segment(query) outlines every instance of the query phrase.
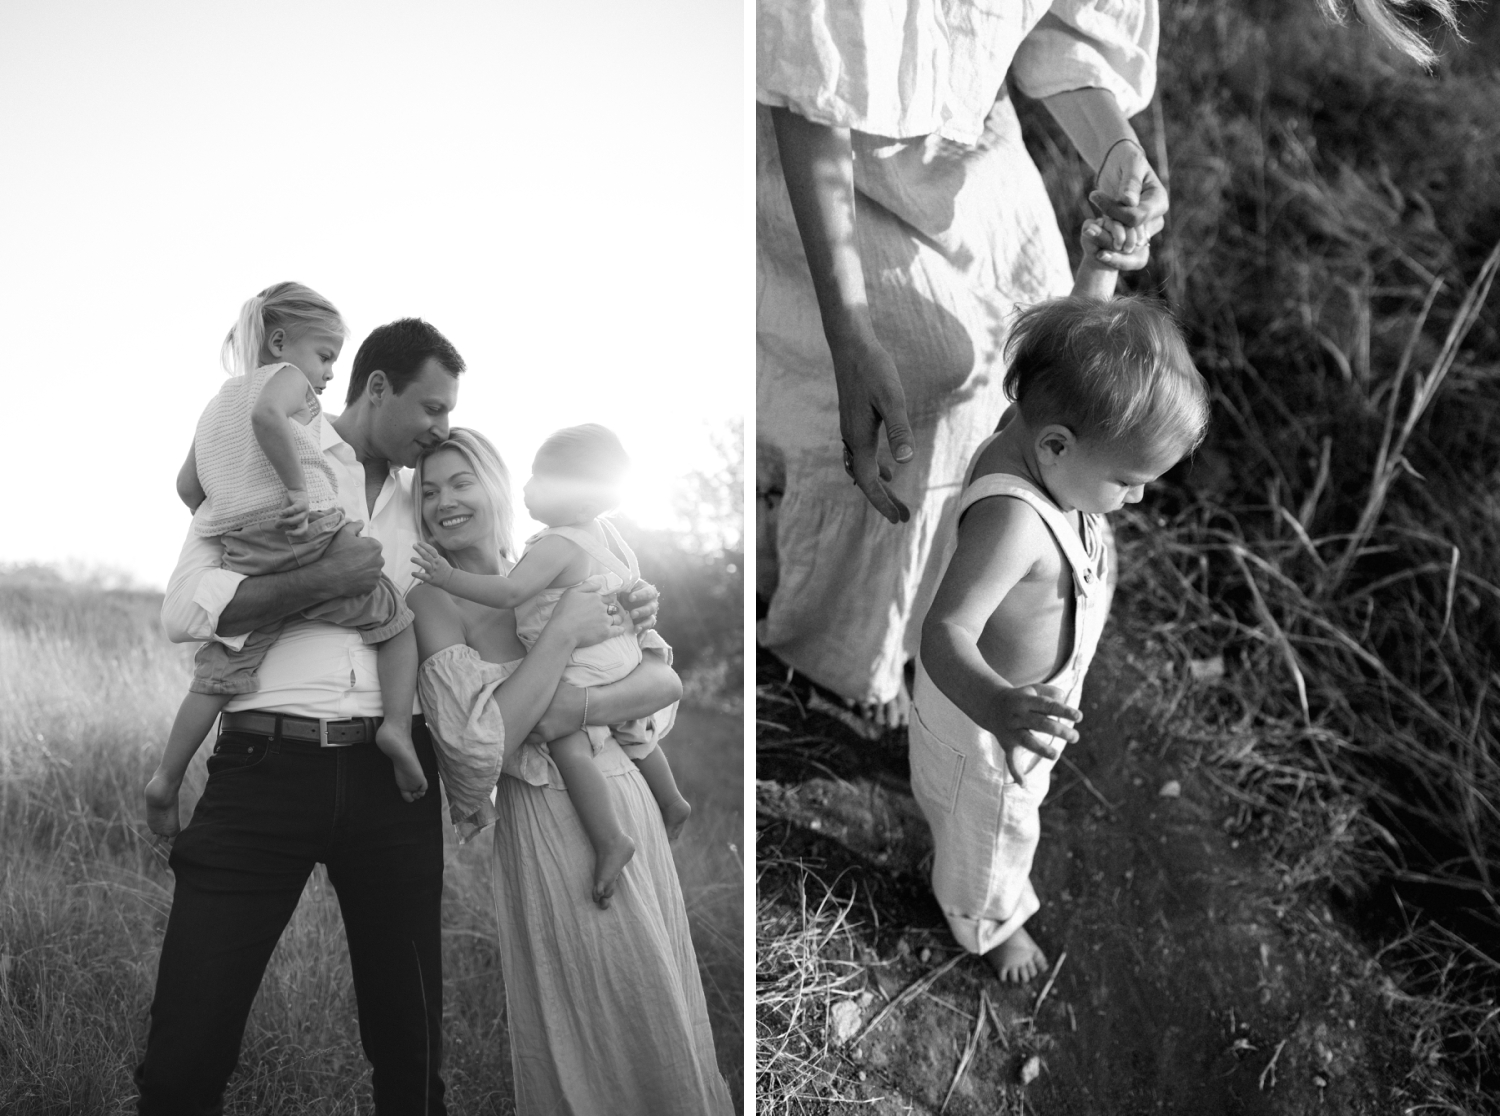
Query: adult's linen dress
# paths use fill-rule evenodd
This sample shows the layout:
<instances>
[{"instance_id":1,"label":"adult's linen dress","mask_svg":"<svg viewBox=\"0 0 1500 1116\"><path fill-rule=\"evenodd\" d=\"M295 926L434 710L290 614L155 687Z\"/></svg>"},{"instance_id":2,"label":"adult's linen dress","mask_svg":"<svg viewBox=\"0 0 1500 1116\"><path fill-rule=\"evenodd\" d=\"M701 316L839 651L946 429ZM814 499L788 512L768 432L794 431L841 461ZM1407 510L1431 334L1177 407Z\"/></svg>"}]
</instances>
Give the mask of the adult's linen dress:
<instances>
[{"instance_id":1,"label":"adult's linen dress","mask_svg":"<svg viewBox=\"0 0 1500 1116\"><path fill-rule=\"evenodd\" d=\"M1065 245L1038 171L1025 150L1005 82L1008 71L1024 94L1039 98L1091 86L1111 91L1127 117L1143 109L1153 95L1158 28L1156 0L994 0L987 4L932 0L759 0L757 64L757 486L785 492L776 514L773 556L779 578L758 632L760 642L816 682L857 701L888 701L897 695L905 661L916 653L920 623L937 584L928 560L940 527L956 503L965 463L1004 411L1002 347L1016 309L1071 290ZM913 511L907 524L887 523L843 472L835 381L805 256L785 188L768 106L785 108L816 123L852 129L858 239L874 330L900 372L917 445L914 458L896 469L895 492Z\"/></svg>"},{"instance_id":2,"label":"adult's linen dress","mask_svg":"<svg viewBox=\"0 0 1500 1116\"><path fill-rule=\"evenodd\" d=\"M507 744L502 714L490 697L522 660L500 665L484 662L472 648L455 644L426 659L419 672L420 696L430 729L457 751L492 755L498 780L495 805L494 886L518 1116L731 1116L732 1101L715 1059L713 1037L678 879L660 811L642 776L612 737L593 759L607 780L618 822L637 847L618 880L609 910L592 903L593 852L555 765L536 746ZM670 727L670 711L647 730L655 736Z\"/></svg>"}]
</instances>

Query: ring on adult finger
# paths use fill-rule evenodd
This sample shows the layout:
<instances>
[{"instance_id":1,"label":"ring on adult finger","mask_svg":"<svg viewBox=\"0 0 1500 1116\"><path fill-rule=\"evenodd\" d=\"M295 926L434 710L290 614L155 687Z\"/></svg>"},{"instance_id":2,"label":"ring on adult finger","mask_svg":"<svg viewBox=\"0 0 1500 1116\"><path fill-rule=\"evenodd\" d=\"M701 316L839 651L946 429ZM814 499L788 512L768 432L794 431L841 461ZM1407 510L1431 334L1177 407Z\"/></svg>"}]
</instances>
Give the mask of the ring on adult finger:
<instances>
[{"instance_id":1,"label":"ring on adult finger","mask_svg":"<svg viewBox=\"0 0 1500 1116\"><path fill-rule=\"evenodd\" d=\"M844 469L852 476L853 474L853 456L852 451L846 440L842 444L842 461Z\"/></svg>"}]
</instances>

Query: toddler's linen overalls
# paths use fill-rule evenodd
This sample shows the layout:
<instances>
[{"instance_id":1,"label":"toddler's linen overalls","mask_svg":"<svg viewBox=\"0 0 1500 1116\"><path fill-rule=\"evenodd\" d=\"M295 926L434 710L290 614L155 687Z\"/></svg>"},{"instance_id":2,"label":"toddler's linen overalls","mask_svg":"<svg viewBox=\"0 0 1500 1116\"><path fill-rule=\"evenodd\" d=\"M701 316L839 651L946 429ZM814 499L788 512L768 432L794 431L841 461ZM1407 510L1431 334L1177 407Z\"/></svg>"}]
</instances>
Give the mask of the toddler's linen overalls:
<instances>
[{"instance_id":1,"label":"toddler's linen overalls","mask_svg":"<svg viewBox=\"0 0 1500 1116\"><path fill-rule=\"evenodd\" d=\"M969 719L930 679L918 658L909 735L911 779L914 796L932 830L935 850L931 885L957 942L970 952L985 953L1007 939L1040 908L1029 875L1039 835L1039 807L1049 787L1053 761L1024 751L1017 758L1027 782L1020 786L1011 778L996 738ZM988 474L968 484L960 498L957 519L978 500L1001 495L1022 499L1043 518L1073 572L1074 600L1073 649L1067 661L1046 683L1066 690L1065 703L1077 707L1084 676L1093 656L1108 608L1106 528L1101 515L1084 514L1082 540L1062 511L1027 479L1007 474ZM948 540L941 573L945 574L956 540ZM1046 738L1060 752L1066 743L1058 737ZM976 452L969 473L991 440L993 435Z\"/></svg>"}]
</instances>

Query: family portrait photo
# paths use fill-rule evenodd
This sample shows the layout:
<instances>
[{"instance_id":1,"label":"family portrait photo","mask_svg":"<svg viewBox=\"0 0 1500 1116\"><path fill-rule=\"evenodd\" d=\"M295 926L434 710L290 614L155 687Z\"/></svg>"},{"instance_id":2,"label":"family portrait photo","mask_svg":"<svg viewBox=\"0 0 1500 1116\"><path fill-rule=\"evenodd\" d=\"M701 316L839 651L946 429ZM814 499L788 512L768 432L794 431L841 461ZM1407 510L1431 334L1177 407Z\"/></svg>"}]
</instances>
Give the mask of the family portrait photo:
<instances>
[{"instance_id":1,"label":"family portrait photo","mask_svg":"<svg viewBox=\"0 0 1500 1116\"><path fill-rule=\"evenodd\" d=\"M752 351L729 341L748 319L750 243L728 244L726 207L744 198L743 12L670 2L640 8L306 3L0 4L3 272L16 476L0 536L0 1113L736 1115L744 1102L744 448Z\"/></svg>"},{"instance_id":2,"label":"family portrait photo","mask_svg":"<svg viewBox=\"0 0 1500 1116\"><path fill-rule=\"evenodd\" d=\"M1500 8L1482 0L1017 0L1013 3L758 0L755 51L756 1096L762 1114L1495 1113L1500 1092L1500 751L1500 517L1494 497L1500 453Z\"/></svg>"}]
</instances>

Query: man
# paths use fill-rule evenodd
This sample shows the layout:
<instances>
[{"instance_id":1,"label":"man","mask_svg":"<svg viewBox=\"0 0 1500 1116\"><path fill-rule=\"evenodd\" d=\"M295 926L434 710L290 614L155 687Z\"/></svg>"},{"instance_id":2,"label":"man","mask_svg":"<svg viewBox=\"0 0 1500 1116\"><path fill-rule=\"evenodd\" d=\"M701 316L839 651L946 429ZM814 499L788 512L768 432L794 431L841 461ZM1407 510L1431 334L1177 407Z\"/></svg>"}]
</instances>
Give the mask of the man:
<instances>
[{"instance_id":1,"label":"man","mask_svg":"<svg viewBox=\"0 0 1500 1116\"><path fill-rule=\"evenodd\" d=\"M163 624L174 641L216 638L232 645L256 628L283 617L292 617L259 670L260 689L233 699L223 715L204 793L170 855L176 890L161 955L146 1052L136 1072L141 1114L221 1113L223 1089L236 1063L247 1015L272 951L293 912L315 863L323 862L338 896L349 949L363 1048L372 1065L376 1112L442 1114L440 912L443 864L440 796L434 792L408 804L396 788L390 761L372 744L381 709L374 653L356 631L295 617L317 601L367 592L383 573L404 593L413 583L410 562L415 534L410 476L400 471L445 438L464 363L449 341L424 320L404 319L373 330L354 357L345 412L323 423L323 450L339 480L339 496L349 520L365 529L345 528L319 562L295 571L249 578L219 568L219 543L189 534L163 603ZM438 773L430 735L418 715L411 736L431 787ZM655 601L648 601L637 618L643 627L654 621Z\"/></svg>"}]
</instances>

